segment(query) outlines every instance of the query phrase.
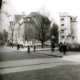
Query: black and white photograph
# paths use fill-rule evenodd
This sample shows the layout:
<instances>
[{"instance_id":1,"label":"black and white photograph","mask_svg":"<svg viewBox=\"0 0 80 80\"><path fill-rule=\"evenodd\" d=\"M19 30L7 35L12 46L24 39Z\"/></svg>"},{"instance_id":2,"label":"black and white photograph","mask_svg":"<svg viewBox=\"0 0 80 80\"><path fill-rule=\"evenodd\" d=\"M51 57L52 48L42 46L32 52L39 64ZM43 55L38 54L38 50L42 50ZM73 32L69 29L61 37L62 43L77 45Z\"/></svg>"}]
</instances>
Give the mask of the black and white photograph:
<instances>
[{"instance_id":1,"label":"black and white photograph","mask_svg":"<svg viewBox=\"0 0 80 80\"><path fill-rule=\"evenodd\" d=\"M78 0L0 0L0 80L80 80L80 1Z\"/></svg>"}]
</instances>

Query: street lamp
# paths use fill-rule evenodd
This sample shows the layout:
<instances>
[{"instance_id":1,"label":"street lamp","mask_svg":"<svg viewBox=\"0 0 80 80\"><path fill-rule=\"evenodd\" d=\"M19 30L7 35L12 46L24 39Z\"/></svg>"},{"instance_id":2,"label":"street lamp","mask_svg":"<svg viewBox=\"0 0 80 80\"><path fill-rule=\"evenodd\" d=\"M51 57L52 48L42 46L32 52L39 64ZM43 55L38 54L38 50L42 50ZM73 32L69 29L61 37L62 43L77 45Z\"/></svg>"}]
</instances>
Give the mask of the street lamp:
<instances>
[{"instance_id":1,"label":"street lamp","mask_svg":"<svg viewBox=\"0 0 80 80\"><path fill-rule=\"evenodd\" d=\"M53 34L51 37L51 50L53 53L55 46L54 41L55 43L55 38Z\"/></svg>"}]
</instances>

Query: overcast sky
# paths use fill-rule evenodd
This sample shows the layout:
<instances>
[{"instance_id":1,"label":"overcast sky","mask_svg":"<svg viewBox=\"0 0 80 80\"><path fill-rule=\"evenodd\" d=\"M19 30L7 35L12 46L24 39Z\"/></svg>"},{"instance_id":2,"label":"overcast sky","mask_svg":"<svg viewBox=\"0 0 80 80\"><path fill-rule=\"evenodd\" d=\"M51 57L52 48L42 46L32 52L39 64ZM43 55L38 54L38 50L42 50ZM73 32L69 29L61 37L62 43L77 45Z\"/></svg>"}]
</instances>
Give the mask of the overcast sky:
<instances>
[{"instance_id":1,"label":"overcast sky","mask_svg":"<svg viewBox=\"0 0 80 80\"><path fill-rule=\"evenodd\" d=\"M51 17L56 19L58 22L59 18L58 20L59 14L59 12L67 12L71 14L72 15L74 15L79 16L80 14L80 10L79 12L80 7L80 3L79 0L10 0L11 3L14 7L16 12L19 13L23 12L23 11L27 14L29 14L31 12L37 11L42 8L44 7L45 8L47 12L49 12Z\"/></svg>"},{"instance_id":2,"label":"overcast sky","mask_svg":"<svg viewBox=\"0 0 80 80\"><path fill-rule=\"evenodd\" d=\"M47 12L49 13L51 14L49 14L51 18L54 18L56 22L58 22L59 25L59 12L68 12L69 14L77 16L79 18L80 12L79 8L80 10L80 5L79 0L4 0L7 1L10 6L7 7L6 10L9 9L9 11L13 13L17 13L22 14L20 13L25 12L27 14L31 13L29 12L34 12L39 10L44 7ZM12 4L12 9L11 7Z\"/></svg>"}]
</instances>

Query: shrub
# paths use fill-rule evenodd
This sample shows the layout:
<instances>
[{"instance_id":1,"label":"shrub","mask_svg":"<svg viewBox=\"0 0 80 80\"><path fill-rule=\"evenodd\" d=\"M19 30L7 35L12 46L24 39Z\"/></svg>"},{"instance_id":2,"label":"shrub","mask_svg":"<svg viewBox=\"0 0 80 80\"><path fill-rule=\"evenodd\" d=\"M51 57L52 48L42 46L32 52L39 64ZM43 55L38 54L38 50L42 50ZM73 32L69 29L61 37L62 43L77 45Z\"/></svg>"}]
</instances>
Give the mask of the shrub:
<instances>
[{"instance_id":1,"label":"shrub","mask_svg":"<svg viewBox=\"0 0 80 80\"><path fill-rule=\"evenodd\" d=\"M68 51L80 51L80 44L68 44L67 47Z\"/></svg>"}]
</instances>

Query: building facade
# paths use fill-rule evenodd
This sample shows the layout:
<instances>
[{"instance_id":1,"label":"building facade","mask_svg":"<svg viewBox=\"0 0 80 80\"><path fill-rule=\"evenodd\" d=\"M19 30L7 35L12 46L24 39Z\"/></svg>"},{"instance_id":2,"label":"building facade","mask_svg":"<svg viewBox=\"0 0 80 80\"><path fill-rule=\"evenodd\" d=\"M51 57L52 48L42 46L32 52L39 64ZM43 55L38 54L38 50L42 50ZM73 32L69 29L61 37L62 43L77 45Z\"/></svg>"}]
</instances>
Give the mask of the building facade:
<instances>
[{"instance_id":1,"label":"building facade","mask_svg":"<svg viewBox=\"0 0 80 80\"><path fill-rule=\"evenodd\" d=\"M75 17L77 16L73 17L67 13L60 13L60 21L59 34L59 42L65 43L64 42L72 44L77 43L77 34L78 36L77 31L77 17Z\"/></svg>"},{"instance_id":2,"label":"building facade","mask_svg":"<svg viewBox=\"0 0 80 80\"><path fill-rule=\"evenodd\" d=\"M10 26L8 30L9 30L8 33L8 42L16 45L17 44L25 45L26 41L29 41L30 45L32 42L29 40L32 40L32 37L30 37L31 35L30 34L33 30L33 24L32 17L28 16L27 16L23 14L24 15L14 15L14 21L10 21Z\"/></svg>"},{"instance_id":3,"label":"building facade","mask_svg":"<svg viewBox=\"0 0 80 80\"><path fill-rule=\"evenodd\" d=\"M13 30L13 35L12 37L12 32L10 29L9 33L10 31L9 38L9 42L11 42L13 44L20 44L26 46L28 45L26 44L32 45L32 43L34 44L39 41L35 38L39 38L39 34L41 39L42 38L40 33L41 29L42 25L43 27L42 22L44 18L45 18L45 26L47 25L47 28L50 24L50 22L47 17L45 17L44 16L36 12L32 12L32 13L26 16L27 15L15 15L15 20L13 21L14 23L14 25L10 24L11 28L13 27L14 31ZM11 40L10 38L11 36Z\"/></svg>"}]
</instances>

